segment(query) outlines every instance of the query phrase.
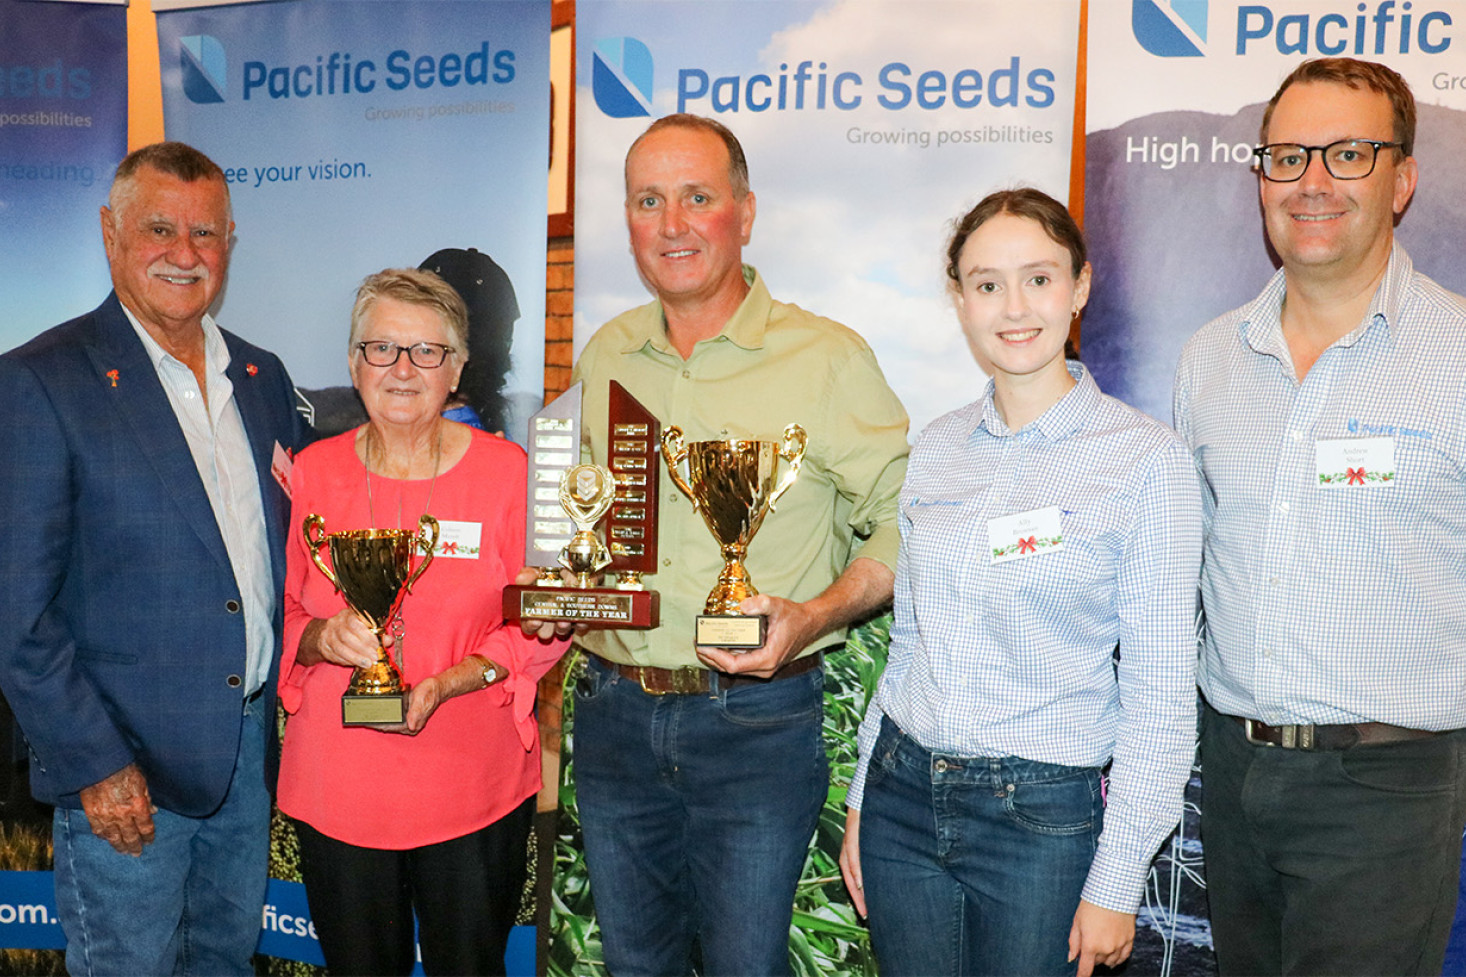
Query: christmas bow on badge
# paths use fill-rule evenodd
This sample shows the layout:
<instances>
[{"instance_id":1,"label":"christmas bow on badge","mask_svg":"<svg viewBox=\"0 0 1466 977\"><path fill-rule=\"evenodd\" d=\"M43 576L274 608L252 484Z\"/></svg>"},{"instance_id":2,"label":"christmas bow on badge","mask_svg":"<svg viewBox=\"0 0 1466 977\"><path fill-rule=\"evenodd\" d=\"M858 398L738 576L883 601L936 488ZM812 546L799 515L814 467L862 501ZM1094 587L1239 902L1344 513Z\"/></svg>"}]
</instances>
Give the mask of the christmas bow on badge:
<instances>
[{"instance_id":1,"label":"christmas bow on badge","mask_svg":"<svg viewBox=\"0 0 1466 977\"><path fill-rule=\"evenodd\" d=\"M1397 475L1393 437L1371 437L1364 438L1322 439L1316 442L1315 455L1315 470L1318 487L1323 489L1388 488L1395 484Z\"/></svg>"},{"instance_id":2,"label":"christmas bow on badge","mask_svg":"<svg viewBox=\"0 0 1466 977\"><path fill-rule=\"evenodd\" d=\"M987 522L987 532L992 564L997 564L1019 559L1040 556L1063 548L1063 524L1059 507L1048 506L991 519Z\"/></svg>"},{"instance_id":3,"label":"christmas bow on badge","mask_svg":"<svg viewBox=\"0 0 1466 977\"><path fill-rule=\"evenodd\" d=\"M482 524L475 522L456 521L444 519L439 521L440 531L436 556L460 559L479 559Z\"/></svg>"}]
</instances>

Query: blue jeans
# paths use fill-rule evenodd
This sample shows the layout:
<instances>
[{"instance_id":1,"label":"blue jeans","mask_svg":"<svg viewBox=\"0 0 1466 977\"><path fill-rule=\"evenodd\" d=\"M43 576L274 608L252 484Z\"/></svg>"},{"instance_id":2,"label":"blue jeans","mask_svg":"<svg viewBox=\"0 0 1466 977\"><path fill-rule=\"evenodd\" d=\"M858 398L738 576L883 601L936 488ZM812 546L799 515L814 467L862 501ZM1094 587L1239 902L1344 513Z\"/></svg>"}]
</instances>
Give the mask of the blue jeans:
<instances>
[{"instance_id":1,"label":"blue jeans","mask_svg":"<svg viewBox=\"0 0 1466 977\"><path fill-rule=\"evenodd\" d=\"M259 938L266 885L271 801L263 778L267 730L263 696L245 708L235 773L222 807L206 818L190 818L161 809L154 814L155 837L138 858L116 852L109 843L95 836L83 811L57 807L53 822L57 908L67 940L66 965L71 975L253 975L252 956Z\"/></svg>"},{"instance_id":2,"label":"blue jeans","mask_svg":"<svg viewBox=\"0 0 1466 977\"><path fill-rule=\"evenodd\" d=\"M574 720L575 779L591 885L608 969L618 976L692 974L695 941L701 948L701 974L771 975L789 973L788 944L794 892L827 790L828 769L822 741L822 669L759 686L744 686L707 695L651 695L592 656L576 690Z\"/></svg>"},{"instance_id":3,"label":"blue jeans","mask_svg":"<svg viewBox=\"0 0 1466 977\"><path fill-rule=\"evenodd\" d=\"M1099 769L1061 766L1013 757L971 758L929 752L902 732L885 717L869 766L860 824L860 858L873 947L882 976L1074 974L1076 966L1067 962L1067 939L1104 821Z\"/></svg>"}]
</instances>

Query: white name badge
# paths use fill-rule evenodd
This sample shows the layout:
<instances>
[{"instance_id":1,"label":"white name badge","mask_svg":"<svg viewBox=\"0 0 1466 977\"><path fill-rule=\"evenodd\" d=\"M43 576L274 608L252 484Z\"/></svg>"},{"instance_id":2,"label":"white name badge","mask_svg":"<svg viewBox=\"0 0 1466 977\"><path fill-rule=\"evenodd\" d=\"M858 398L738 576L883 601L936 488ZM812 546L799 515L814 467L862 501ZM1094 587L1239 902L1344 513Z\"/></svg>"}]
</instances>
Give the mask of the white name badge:
<instances>
[{"instance_id":1,"label":"white name badge","mask_svg":"<svg viewBox=\"0 0 1466 977\"><path fill-rule=\"evenodd\" d=\"M439 534L434 556L440 558L479 559L482 523L439 520Z\"/></svg>"},{"instance_id":2,"label":"white name badge","mask_svg":"<svg viewBox=\"0 0 1466 977\"><path fill-rule=\"evenodd\" d=\"M1319 440L1316 444L1316 469L1319 488L1338 489L1369 487L1392 487L1396 481L1394 439L1390 437L1370 437L1363 438Z\"/></svg>"},{"instance_id":3,"label":"white name badge","mask_svg":"<svg viewBox=\"0 0 1466 977\"><path fill-rule=\"evenodd\" d=\"M989 520L987 526L993 565L1063 549L1063 543L1060 507L1049 506Z\"/></svg>"}]
</instances>

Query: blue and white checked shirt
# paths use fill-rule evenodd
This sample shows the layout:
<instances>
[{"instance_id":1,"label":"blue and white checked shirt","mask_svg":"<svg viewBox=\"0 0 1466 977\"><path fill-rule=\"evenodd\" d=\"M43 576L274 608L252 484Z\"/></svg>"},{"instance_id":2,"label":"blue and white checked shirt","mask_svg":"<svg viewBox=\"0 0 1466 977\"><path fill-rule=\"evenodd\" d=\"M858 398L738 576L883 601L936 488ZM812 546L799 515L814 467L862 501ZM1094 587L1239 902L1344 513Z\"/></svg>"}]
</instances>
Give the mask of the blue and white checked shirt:
<instances>
[{"instance_id":1,"label":"blue and white checked shirt","mask_svg":"<svg viewBox=\"0 0 1466 977\"><path fill-rule=\"evenodd\" d=\"M1183 350L1175 390L1175 418L1203 476L1207 524L1202 590L1207 625L1200 674L1201 687L1216 710L1273 724L1375 721L1434 731L1466 726L1466 454L1463 450L1463 412L1466 408L1466 303L1417 272L1398 244L1362 324L1324 351L1299 384L1279 321L1287 283L1280 271L1255 301L1202 327ZM1314 448L1320 439L1392 438L1396 476L1393 485L1320 488Z\"/></svg>"},{"instance_id":2,"label":"blue and white checked shirt","mask_svg":"<svg viewBox=\"0 0 1466 977\"><path fill-rule=\"evenodd\" d=\"M1202 529L1200 490L1185 447L1166 426L1102 393L1082 365L1068 364L1077 385L1043 415L1016 433L1009 430L994 405L991 380L982 399L932 422L916 443L901 496L901 547L895 586L895 618L889 660L859 734L860 758L847 803L858 810L882 712L928 750L963 756L1012 756L1064 765L1097 767L1113 760L1104 829L1082 898L1104 908L1133 913L1140 903L1152 855L1181 818L1182 795L1195 751L1196 588ZM1050 506L1060 507L1063 545L1059 550L993 565L988 520Z\"/></svg>"}]
</instances>

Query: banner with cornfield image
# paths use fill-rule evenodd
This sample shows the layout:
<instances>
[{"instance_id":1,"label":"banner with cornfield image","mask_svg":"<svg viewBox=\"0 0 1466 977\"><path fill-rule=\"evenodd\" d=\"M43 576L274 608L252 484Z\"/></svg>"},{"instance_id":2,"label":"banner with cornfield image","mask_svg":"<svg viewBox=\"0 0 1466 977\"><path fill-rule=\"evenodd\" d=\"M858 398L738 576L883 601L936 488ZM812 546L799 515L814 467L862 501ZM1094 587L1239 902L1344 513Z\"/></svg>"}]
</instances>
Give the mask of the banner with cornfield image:
<instances>
[{"instance_id":1,"label":"banner with cornfield image","mask_svg":"<svg viewBox=\"0 0 1466 977\"><path fill-rule=\"evenodd\" d=\"M847 898L837 862L844 830L846 792L855 768L857 730L885 663L891 619L886 614L853 630L842 652L825 656L825 743L830 756L831 786L796 892L790 936L790 964L796 977L858 977L877 973L868 935ZM545 972L553 977L607 977L584 856L574 789L574 695L564 696L565 733L560 791L561 817L555 848L550 950ZM580 662L568 668L568 681L573 684Z\"/></svg>"},{"instance_id":2,"label":"banner with cornfield image","mask_svg":"<svg viewBox=\"0 0 1466 977\"><path fill-rule=\"evenodd\" d=\"M946 293L943 266L948 223L994 188L1033 185L1062 200L1069 194L1080 0L799 0L668 2L661 0L596 0L577 7L575 345L577 353L601 324L650 298L628 251L622 161L633 140L655 118L682 111L714 118L736 133L746 153L758 214L744 260L757 268L774 297L839 321L865 337L911 417L913 437L926 423L977 396L984 379L964 340ZM856 732L885 661L889 617L858 627L843 649L825 655L825 741L831 772L828 795L795 897L789 944L790 965L798 975L867 975L875 972L867 931L849 903L837 862L844 826L844 799L856 761ZM574 786L574 697L566 694L562 813L556 848L548 972L559 976L606 973L581 841Z\"/></svg>"}]
</instances>

